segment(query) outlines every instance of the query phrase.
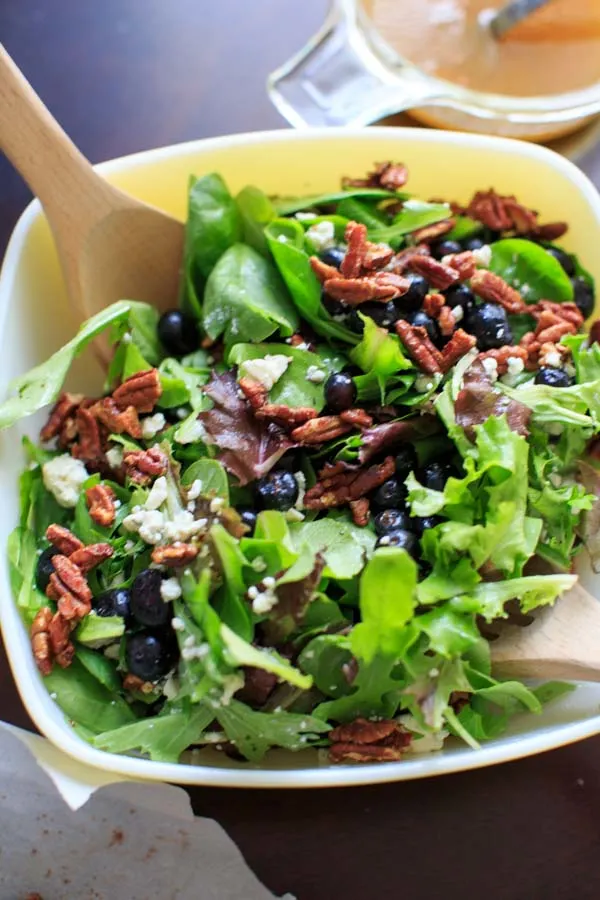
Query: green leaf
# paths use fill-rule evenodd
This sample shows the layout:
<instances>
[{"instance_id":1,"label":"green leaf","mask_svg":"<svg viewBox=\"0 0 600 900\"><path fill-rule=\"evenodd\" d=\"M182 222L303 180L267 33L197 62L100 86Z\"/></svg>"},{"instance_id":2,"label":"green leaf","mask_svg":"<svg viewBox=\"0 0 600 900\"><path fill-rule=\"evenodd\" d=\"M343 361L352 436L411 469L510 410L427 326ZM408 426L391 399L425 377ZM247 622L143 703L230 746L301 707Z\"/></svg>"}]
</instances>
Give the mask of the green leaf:
<instances>
[{"instance_id":1,"label":"green leaf","mask_svg":"<svg viewBox=\"0 0 600 900\"><path fill-rule=\"evenodd\" d=\"M244 567L248 565L248 561L242 552L238 541L234 538L219 524L214 524L210 530L210 536L214 547L218 555L224 580L225 594L220 609L217 609L222 621L241 637L247 641L251 641L253 632L249 610L243 599L246 591L246 585L243 574Z\"/></svg>"},{"instance_id":2,"label":"green leaf","mask_svg":"<svg viewBox=\"0 0 600 900\"><path fill-rule=\"evenodd\" d=\"M239 211L222 177L214 172L190 182L188 215L185 232L185 268L194 283L207 279L217 262L226 250L242 239L242 223Z\"/></svg>"},{"instance_id":3,"label":"green leaf","mask_svg":"<svg viewBox=\"0 0 600 900\"><path fill-rule=\"evenodd\" d=\"M244 243L252 247L262 255L268 257L269 252L264 230L271 220L275 218L277 213L270 199L259 189L253 186L247 186L238 193L235 199L236 204L241 216Z\"/></svg>"},{"instance_id":4,"label":"green leaf","mask_svg":"<svg viewBox=\"0 0 600 900\"><path fill-rule=\"evenodd\" d=\"M289 530L294 547L299 551L304 545L314 553L322 553L325 560L324 576L345 579L353 577L363 568L366 556L370 555L374 547L376 538L373 532L366 528L359 528L346 518L329 516L312 522L292 523Z\"/></svg>"},{"instance_id":5,"label":"green leaf","mask_svg":"<svg viewBox=\"0 0 600 900\"><path fill-rule=\"evenodd\" d=\"M373 230L377 230L386 227L387 223L386 216L371 205L365 202L355 198L344 198L338 205L337 210L337 214L345 218L366 225L370 235Z\"/></svg>"},{"instance_id":6,"label":"green leaf","mask_svg":"<svg viewBox=\"0 0 600 900\"><path fill-rule=\"evenodd\" d=\"M75 638L79 643L90 646L99 645L119 638L124 634L125 628L125 624L123 618L118 616L105 617L90 613L80 623L75 633Z\"/></svg>"},{"instance_id":7,"label":"green leaf","mask_svg":"<svg viewBox=\"0 0 600 900\"><path fill-rule=\"evenodd\" d=\"M132 306L131 301L120 301L104 309L83 324L74 338L53 354L43 363L11 382L8 389L17 394L0 404L0 430L9 427L19 420L28 416L55 400L60 392L63 382L71 364L90 342L112 324L127 319Z\"/></svg>"},{"instance_id":8,"label":"green leaf","mask_svg":"<svg viewBox=\"0 0 600 900\"><path fill-rule=\"evenodd\" d=\"M233 666L251 666L276 675L279 679L295 686L303 690L309 689L312 684L312 678L308 675L304 675L297 669L292 666L273 649L257 648L241 638L225 625L221 625L221 635L226 653Z\"/></svg>"},{"instance_id":9,"label":"green leaf","mask_svg":"<svg viewBox=\"0 0 600 900\"><path fill-rule=\"evenodd\" d=\"M126 346L126 352L132 344L139 352L142 358L148 362L147 368L158 365L164 354L163 350L158 337L158 329L159 313L156 308L148 304L131 300L127 301L130 308L127 320L116 324L111 331L111 340L115 343L123 337L126 332L130 334L130 344Z\"/></svg>"},{"instance_id":10,"label":"green leaf","mask_svg":"<svg viewBox=\"0 0 600 900\"><path fill-rule=\"evenodd\" d=\"M189 711L175 711L146 719L112 730L108 730L96 736L93 743L99 749L113 753L125 753L135 750L147 754L152 761L177 763L181 755L190 745L198 743L203 733L214 718L214 711L208 706L196 706Z\"/></svg>"},{"instance_id":11,"label":"green leaf","mask_svg":"<svg viewBox=\"0 0 600 900\"><path fill-rule=\"evenodd\" d=\"M200 495L208 498L219 497L225 500L229 506L229 487L227 473L219 461L206 458L196 461L186 468L181 477L182 486L189 487L196 481L201 481Z\"/></svg>"},{"instance_id":12,"label":"green leaf","mask_svg":"<svg viewBox=\"0 0 600 900\"><path fill-rule=\"evenodd\" d=\"M445 235L445 240L463 241L475 236L484 229L481 223L466 216L458 216L454 218L455 223L451 231Z\"/></svg>"},{"instance_id":13,"label":"green leaf","mask_svg":"<svg viewBox=\"0 0 600 900\"><path fill-rule=\"evenodd\" d=\"M269 241L277 241L287 243L300 249L304 249L305 239L305 234L304 229L301 223L295 219L283 218L276 218L269 223L265 230L265 238Z\"/></svg>"},{"instance_id":14,"label":"green leaf","mask_svg":"<svg viewBox=\"0 0 600 900\"><path fill-rule=\"evenodd\" d=\"M298 659L298 666L312 677L317 688L327 697L337 698L346 695L350 692L350 686L345 676L343 667L351 662L352 656L348 637L340 635L320 635L311 640L302 651Z\"/></svg>"},{"instance_id":15,"label":"green leaf","mask_svg":"<svg viewBox=\"0 0 600 900\"><path fill-rule=\"evenodd\" d=\"M438 606L429 612L418 616L418 625L428 637L431 650L445 657L460 656L480 640L480 634L476 624L474 615L464 614L455 610L450 602Z\"/></svg>"},{"instance_id":16,"label":"green leaf","mask_svg":"<svg viewBox=\"0 0 600 900\"><path fill-rule=\"evenodd\" d=\"M519 291L524 301L531 304L543 299L560 302L573 300L573 287L569 278L558 261L540 245L525 239L512 238L495 242L491 245L492 255L489 269L499 275L513 287Z\"/></svg>"},{"instance_id":17,"label":"green leaf","mask_svg":"<svg viewBox=\"0 0 600 900\"><path fill-rule=\"evenodd\" d=\"M122 688L122 682L117 670L117 666L116 662L106 657L102 653L81 645L76 646L76 657L90 674L105 687L110 691L119 693Z\"/></svg>"},{"instance_id":18,"label":"green leaf","mask_svg":"<svg viewBox=\"0 0 600 900\"><path fill-rule=\"evenodd\" d=\"M222 335L226 344L231 345L246 337L251 337L254 342L260 342L277 330L284 336L289 336L297 329L298 323L297 315L288 297L286 289L273 265L254 250L242 244L234 244L223 255L213 269L207 281L204 295L203 324L208 335L215 340Z\"/></svg>"},{"instance_id":19,"label":"green leaf","mask_svg":"<svg viewBox=\"0 0 600 900\"><path fill-rule=\"evenodd\" d=\"M56 695L55 700L67 717L95 733L115 729L134 721L135 716L128 704L117 694L107 690L76 658L68 669L54 668L52 672L44 678L44 684L50 694Z\"/></svg>"},{"instance_id":20,"label":"green leaf","mask_svg":"<svg viewBox=\"0 0 600 900\"><path fill-rule=\"evenodd\" d=\"M548 423L555 425L560 424L568 426L595 429L600 418L600 380L593 381L562 388L531 384L515 389L499 385L505 394L532 409L532 422L537 425Z\"/></svg>"},{"instance_id":21,"label":"green leaf","mask_svg":"<svg viewBox=\"0 0 600 900\"><path fill-rule=\"evenodd\" d=\"M390 377L403 370L414 368L411 361L405 357L398 337L389 333L387 329L377 326L372 318L365 316L360 316L365 325L363 335L358 345L350 351L350 359L365 372L375 376L380 388L380 402L384 402L386 384Z\"/></svg>"},{"instance_id":22,"label":"green leaf","mask_svg":"<svg viewBox=\"0 0 600 900\"><path fill-rule=\"evenodd\" d=\"M385 226L380 229L371 229L369 233L370 240L395 245L405 235L431 224L448 219L451 215L451 211L447 203L429 203L418 200L406 200L401 211L394 219L391 225Z\"/></svg>"},{"instance_id":23,"label":"green leaf","mask_svg":"<svg viewBox=\"0 0 600 900\"><path fill-rule=\"evenodd\" d=\"M211 369L207 366L200 370L184 366L178 361L172 358L166 358L159 366L159 372L161 380L162 393L158 403L159 408L167 409L182 406L189 404L195 409L201 409L206 404L202 389L209 379Z\"/></svg>"},{"instance_id":24,"label":"green leaf","mask_svg":"<svg viewBox=\"0 0 600 900\"><path fill-rule=\"evenodd\" d=\"M342 190L296 198L273 198L273 204L278 216L287 216L303 210L325 206L331 206L349 198L368 200L402 199L407 195L378 188L353 188L348 190Z\"/></svg>"},{"instance_id":25,"label":"green leaf","mask_svg":"<svg viewBox=\"0 0 600 900\"><path fill-rule=\"evenodd\" d=\"M481 583L473 589L472 595L480 613L488 622L495 618L506 616L504 606L509 600L518 599L521 612L526 613L542 605L552 604L559 596L570 589L577 581L577 576L562 574L527 576L499 582L489 582Z\"/></svg>"},{"instance_id":26,"label":"green leaf","mask_svg":"<svg viewBox=\"0 0 600 900\"><path fill-rule=\"evenodd\" d=\"M221 706L213 711L229 739L244 756L251 761L259 761L270 747L276 746L295 751L301 750L318 740L320 736L330 730L330 726L313 716L281 712L266 713L254 711L239 701L233 700L226 706Z\"/></svg>"}]
</instances>

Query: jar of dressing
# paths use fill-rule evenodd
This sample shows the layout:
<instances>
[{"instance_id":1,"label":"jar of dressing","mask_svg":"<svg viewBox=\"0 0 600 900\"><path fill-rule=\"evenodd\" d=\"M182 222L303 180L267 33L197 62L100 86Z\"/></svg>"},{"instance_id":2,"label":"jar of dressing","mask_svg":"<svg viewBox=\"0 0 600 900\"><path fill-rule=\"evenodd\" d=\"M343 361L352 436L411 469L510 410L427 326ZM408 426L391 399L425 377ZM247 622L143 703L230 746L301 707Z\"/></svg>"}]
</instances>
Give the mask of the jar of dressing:
<instances>
[{"instance_id":1,"label":"jar of dressing","mask_svg":"<svg viewBox=\"0 0 600 900\"><path fill-rule=\"evenodd\" d=\"M406 111L419 120L438 126L540 140L574 131L600 111L600 0L554 0L512 29L500 42L495 39L488 27L491 16L506 0L381 0L334 0L322 30L292 59L269 77L270 98L293 126L368 124L395 112Z\"/></svg>"}]
</instances>

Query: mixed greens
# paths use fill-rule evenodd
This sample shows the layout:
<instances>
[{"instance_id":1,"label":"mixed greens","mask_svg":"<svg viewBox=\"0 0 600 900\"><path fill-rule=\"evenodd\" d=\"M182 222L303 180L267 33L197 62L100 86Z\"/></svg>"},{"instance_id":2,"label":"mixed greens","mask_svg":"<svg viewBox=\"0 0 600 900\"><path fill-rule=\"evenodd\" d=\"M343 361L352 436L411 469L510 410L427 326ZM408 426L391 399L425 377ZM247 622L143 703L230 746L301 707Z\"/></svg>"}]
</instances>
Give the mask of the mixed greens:
<instances>
[{"instance_id":1,"label":"mixed greens","mask_svg":"<svg viewBox=\"0 0 600 900\"><path fill-rule=\"evenodd\" d=\"M326 748L334 761L385 761L441 747L449 734L473 746L501 734L512 714L533 711L571 688L555 683L534 687L493 677L489 642L496 620L552 602L573 584L572 562L585 545L594 553L600 408L600 345L581 331L594 306L594 283L579 261L549 240L565 228L539 224L536 213L490 191L465 207L413 199L398 188L400 167L384 163L367 177L332 193L302 198L271 198L252 185L233 197L218 173L191 179L180 309L160 314L143 303L123 300L86 322L70 343L12 385L12 396L0 405L0 428L55 403L39 444L24 440L26 463L20 482L21 516L8 547L12 588L48 690L81 738L110 753L140 752L153 760L176 761L191 748L217 747L236 759L259 761L270 748ZM71 362L101 332L109 332L115 350L101 398L60 392Z\"/></svg>"}]
</instances>

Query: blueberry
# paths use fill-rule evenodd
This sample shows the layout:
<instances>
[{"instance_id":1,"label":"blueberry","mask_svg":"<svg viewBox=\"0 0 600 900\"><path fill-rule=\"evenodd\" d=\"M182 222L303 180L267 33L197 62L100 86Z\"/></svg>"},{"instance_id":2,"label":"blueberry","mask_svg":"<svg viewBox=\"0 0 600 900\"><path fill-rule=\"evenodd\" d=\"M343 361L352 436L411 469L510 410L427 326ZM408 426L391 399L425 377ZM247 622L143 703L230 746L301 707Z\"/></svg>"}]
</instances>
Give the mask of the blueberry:
<instances>
[{"instance_id":1,"label":"blueberry","mask_svg":"<svg viewBox=\"0 0 600 900\"><path fill-rule=\"evenodd\" d=\"M58 555L58 550L54 547L48 547L43 551L38 560L36 568L36 586L44 593L50 581L50 576L55 571L52 560L54 556Z\"/></svg>"},{"instance_id":2,"label":"blueberry","mask_svg":"<svg viewBox=\"0 0 600 900\"><path fill-rule=\"evenodd\" d=\"M257 512L252 509L248 507L240 508L239 507L238 512L243 524L249 528L249 535L253 534L256 525L257 517Z\"/></svg>"},{"instance_id":3,"label":"blueberry","mask_svg":"<svg viewBox=\"0 0 600 900\"><path fill-rule=\"evenodd\" d=\"M199 345L199 334L195 320L185 315L179 310L175 309L166 312L160 317L158 325L158 336L167 353L176 357L180 357L195 351Z\"/></svg>"},{"instance_id":4,"label":"blueberry","mask_svg":"<svg viewBox=\"0 0 600 900\"><path fill-rule=\"evenodd\" d=\"M155 569L146 569L139 573L133 582L131 590L130 603L131 614L138 623L145 626L154 627L166 624L172 614L170 605L163 600L160 589L162 581L161 573Z\"/></svg>"},{"instance_id":5,"label":"blueberry","mask_svg":"<svg viewBox=\"0 0 600 900\"><path fill-rule=\"evenodd\" d=\"M338 247L332 247L323 251L320 255L321 262L339 269L346 252L344 248Z\"/></svg>"},{"instance_id":6,"label":"blueberry","mask_svg":"<svg viewBox=\"0 0 600 900\"><path fill-rule=\"evenodd\" d=\"M402 312L409 312L419 310L429 290L429 285L427 281L423 276L416 274L409 274L407 277L410 282L410 286L408 292L401 296L396 302L397 309Z\"/></svg>"},{"instance_id":7,"label":"blueberry","mask_svg":"<svg viewBox=\"0 0 600 900\"><path fill-rule=\"evenodd\" d=\"M325 384L325 400L328 407L333 413L339 413L352 407L357 399L357 390L354 382L351 376L343 372L330 375Z\"/></svg>"},{"instance_id":8,"label":"blueberry","mask_svg":"<svg viewBox=\"0 0 600 900\"><path fill-rule=\"evenodd\" d=\"M465 329L476 337L479 350L488 350L513 343L513 337L506 311L498 304L486 302L472 309L465 317Z\"/></svg>"},{"instance_id":9,"label":"blueberry","mask_svg":"<svg viewBox=\"0 0 600 900\"><path fill-rule=\"evenodd\" d=\"M433 343L439 342L441 335L437 322L425 313L421 311L418 311L407 316L407 319L411 325L416 326L424 327L429 337Z\"/></svg>"},{"instance_id":10,"label":"blueberry","mask_svg":"<svg viewBox=\"0 0 600 900\"><path fill-rule=\"evenodd\" d=\"M535 377L535 384L556 387L568 387L572 385L573 381L564 370L550 366L546 366L539 369Z\"/></svg>"},{"instance_id":11,"label":"blueberry","mask_svg":"<svg viewBox=\"0 0 600 900\"><path fill-rule=\"evenodd\" d=\"M418 556L419 550L419 542L417 537L413 532L403 529L397 529L379 537L375 546L378 547L386 546L404 549L410 556Z\"/></svg>"},{"instance_id":12,"label":"blueberry","mask_svg":"<svg viewBox=\"0 0 600 900\"><path fill-rule=\"evenodd\" d=\"M168 672L172 663L171 653L166 639L147 632L140 632L129 636L126 640L126 661L128 672L140 678L146 682L155 682Z\"/></svg>"},{"instance_id":13,"label":"blueberry","mask_svg":"<svg viewBox=\"0 0 600 900\"><path fill-rule=\"evenodd\" d=\"M452 254L461 253L463 249L461 245L457 241L451 240L440 240L432 245L430 249L433 257L438 260L447 255Z\"/></svg>"},{"instance_id":14,"label":"blueberry","mask_svg":"<svg viewBox=\"0 0 600 900\"><path fill-rule=\"evenodd\" d=\"M399 314L394 302L390 301L386 303L382 303L374 301L361 304L360 311L363 315L368 316L380 327L389 328L398 320Z\"/></svg>"},{"instance_id":15,"label":"blueberry","mask_svg":"<svg viewBox=\"0 0 600 900\"><path fill-rule=\"evenodd\" d=\"M97 615L102 617L119 616L128 619L130 615L130 592L124 588L120 588L105 591L93 599L92 605Z\"/></svg>"},{"instance_id":16,"label":"blueberry","mask_svg":"<svg viewBox=\"0 0 600 900\"><path fill-rule=\"evenodd\" d=\"M575 275L575 264L573 259L567 252L555 247L549 247L545 249L547 253L557 260L567 275L571 277Z\"/></svg>"},{"instance_id":17,"label":"blueberry","mask_svg":"<svg viewBox=\"0 0 600 900\"><path fill-rule=\"evenodd\" d=\"M297 481L292 473L284 470L275 470L258 480L255 487L256 495L261 508L285 511L293 507L298 498L299 490Z\"/></svg>"},{"instance_id":18,"label":"blueberry","mask_svg":"<svg viewBox=\"0 0 600 900\"><path fill-rule=\"evenodd\" d=\"M475 305L475 296L468 286L460 284L449 287L444 293L446 299L447 305L451 308L458 306L462 307L464 313L470 312Z\"/></svg>"},{"instance_id":19,"label":"blueberry","mask_svg":"<svg viewBox=\"0 0 600 900\"><path fill-rule=\"evenodd\" d=\"M325 291L322 291L321 296L321 302L324 307L331 316L343 315L348 312L348 307L339 300L329 296Z\"/></svg>"},{"instance_id":20,"label":"blueberry","mask_svg":"<svg viewBox=\"0 0 600 900\"><path fill-rule=\"evenodd\" d=\"M421 468L416 474L417 479L423 486L432 490L443 491L447 480L450 476L455 474L454 468L449 464L437 462L430 462Z\"/></svg>"},{"instance_id":21,"label":"blueberry","mask_svg":"<svg viewBox=\"0 0 600 900\"><path fill-rule=\"evenodd\" d=\"M594 311L595 303L595 295L593 286L588 283L584 278L580 277L572 278L572 283L574 290L574 302L586 320Z\"/></svg>"},{"instance_id":22,"label":"blueberry","mask_svg":"<svg viewBox=\"0 0 600 900\"><path fill-rule=\"evenodd\" d=\"M433 515L434 516L422 517L412 517L410 521L411 523L410 527L419 537L425 532L435 527L443 521L440 517Z\"/></svg>"},{"instance_id":23,"label":"blueberry","mask_svg":"<svg viewBox=\"0 0 600 900\"><path fill-rule=\"evenodd\" d=\"M364 331L364 323L359 314L356 310L352 310L344 324L352 331L357 334L362 335Z\"/></svg>"},{"instance_id":24,"label":"blueberry","mask_svg":"<svg viewBox=\"0 0 600 900\"><path fill-rule=\"evenodd\" d=\"M462 245L465 250L472 251L480 249L485 246L485 242L483 238L479 236L474 236L463 241Z\"/></svg>"},{"instance_id":25,"label":"blueberry","mask_svg":"<svg viewBox=\"0 0 600 900\"><path fill-rule=\"evenodd\" d=\"M407 512L399 509L386 509L377 514L374 518L373 522L376 533L380 536L398 530L411 530L410 524L411 520Z\"/></svg>"},{"instance_id":26,"label":"blueberry","mask_svg":"<svg viewBox=\"0 0 600 900\"><path fill-rule=\"evenodd\" d=\"M413 446L409 444L404 444L399 450L396 455L395 461L396 467L396 474L401 480L405 480L408 475L417 467L417 455Z\"/></svg>"},{"instance_id":27,"label":"blueberry","mask_svg":"<svg viewBox=\"0 0 600 900\"><path fill-rule=\"evenodd\" d=\"M405 487L401 480L393 476L375 490L371 498L373 507L378 511L383 510L395 509L402 506L406 497L407 492Z\"/></svg>"}]
</instances>

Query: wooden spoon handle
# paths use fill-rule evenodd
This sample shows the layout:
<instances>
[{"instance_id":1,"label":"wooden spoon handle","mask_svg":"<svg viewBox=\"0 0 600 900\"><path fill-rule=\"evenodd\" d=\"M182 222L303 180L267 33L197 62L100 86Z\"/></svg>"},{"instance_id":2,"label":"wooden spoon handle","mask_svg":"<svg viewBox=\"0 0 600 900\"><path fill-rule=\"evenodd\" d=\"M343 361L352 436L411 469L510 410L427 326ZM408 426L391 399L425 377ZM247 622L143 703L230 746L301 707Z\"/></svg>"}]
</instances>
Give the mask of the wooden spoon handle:
<instances>
[{"instance_id":1,"label":"wooden spoon handle","mask_svg":"<svg viewBox=\"0 0 600 900\"><path fill-rule=\"evenodd\" d=\"M85 211L96 217L95 206L110 190L69 138L48 110L4 48L0 44L0 147L42 203L52 226L56 228L68 209L68 220L73 221L76 216L79 227L87 225Z\"/></svg>"}]
</instances>

